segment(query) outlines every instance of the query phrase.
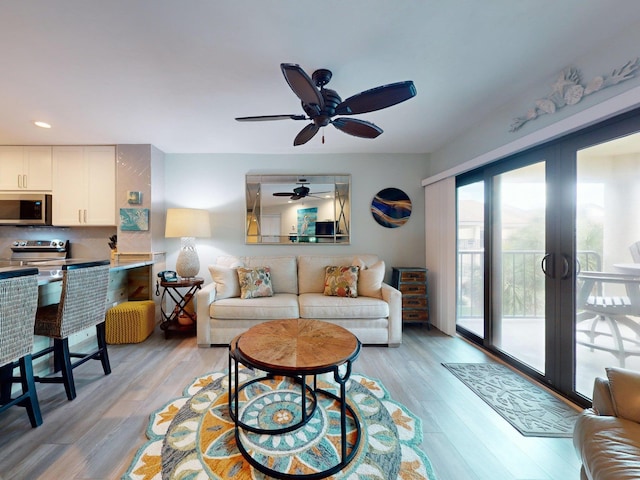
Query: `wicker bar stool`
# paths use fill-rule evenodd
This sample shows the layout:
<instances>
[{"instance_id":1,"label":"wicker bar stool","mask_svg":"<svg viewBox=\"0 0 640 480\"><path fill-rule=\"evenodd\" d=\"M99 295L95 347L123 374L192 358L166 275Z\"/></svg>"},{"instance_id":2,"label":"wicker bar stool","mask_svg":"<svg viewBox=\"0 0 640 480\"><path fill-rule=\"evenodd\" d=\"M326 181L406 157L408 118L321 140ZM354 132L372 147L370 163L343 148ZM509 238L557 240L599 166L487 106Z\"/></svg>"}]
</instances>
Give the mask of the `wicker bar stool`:
<instances>
[{"instance_id":1,"label":"wicker bar stool","mask_svg":"<svg viewBox=\"0 0 640 480\"><path fill-rule=\"evenodd\" d=\"M0 272L0 413L15 405L22 406L26 408L32 427L36 427L42 424L42 419L34 381L32 362L33 333L38 297L37 268L27 268L19 270ZM12 399L12 387L13 383L21 383L23 393ZM14 370L17 366L19 370L19 376L14 378Z\"/></svg>"},{"instance_id":2,"label":"wicker bar stool","mask_svg":"<svg viewBox=\"0 0 640 480\"><path fill-rule=\"evenodd\" d=\"M47 383L63 383L69 400L76 398L76 391L73 374L73 369L92 359L101 361L105 376L111 373L105 336L105 316L109 275L109 260L104 261L87 262L63 266L63 282L60 303L39 308L36 314L34 334L52 338L54 344L34 354L34 359L50 353L54 354L54 373L61 372L61 376L36 377L36 382ZM97 350L87 353L77 353L69 351L69 336L75 333L96 326ZM71 358L80 358L72 363Z\"/></svg>"}]
</instances>

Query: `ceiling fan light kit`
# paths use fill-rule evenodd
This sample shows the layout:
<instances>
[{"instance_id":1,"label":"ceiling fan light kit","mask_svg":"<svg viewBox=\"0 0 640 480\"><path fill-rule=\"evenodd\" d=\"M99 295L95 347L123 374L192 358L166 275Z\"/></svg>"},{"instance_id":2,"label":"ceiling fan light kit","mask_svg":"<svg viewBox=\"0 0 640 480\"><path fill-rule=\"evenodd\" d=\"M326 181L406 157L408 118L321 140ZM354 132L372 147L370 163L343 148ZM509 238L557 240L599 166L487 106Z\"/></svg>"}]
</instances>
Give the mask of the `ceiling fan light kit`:
<instances>
[{"instance_id":1,"label":"ceiling fan light kit","mask_svg":"<svg viewBox=\"0 0 640 480\"><path fill-rule=\"evenodd\" d=\"M405 101L415 96L417 92L414 84L411 80L375 87L352 96L343 101L337 92L325 87L332 78L332 72L327 69L319 69L313 72L311 77L297 64L282 63L280 68L289 86L301 101L305 115L290 114L243 117L237 117L236 121L266 121L287 119L296 120L311 120L312 123L305 126L294 139L294 146L303 145L313 138L321 128L330 124L339 130L350 135L362 138L375 138L384 132L381 128L370 122L358 119L341 117L333 119L334 115L351 115L371 112L389 107Z\"/></svg>"}]
</instances>

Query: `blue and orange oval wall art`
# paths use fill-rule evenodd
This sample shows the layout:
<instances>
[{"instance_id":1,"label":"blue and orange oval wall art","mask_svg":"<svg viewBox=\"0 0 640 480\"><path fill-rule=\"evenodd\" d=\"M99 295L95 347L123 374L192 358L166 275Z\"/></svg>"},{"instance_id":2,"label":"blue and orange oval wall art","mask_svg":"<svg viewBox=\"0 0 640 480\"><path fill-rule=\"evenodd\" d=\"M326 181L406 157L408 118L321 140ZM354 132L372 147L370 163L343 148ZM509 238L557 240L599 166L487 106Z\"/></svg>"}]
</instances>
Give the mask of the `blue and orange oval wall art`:
<instances>
[{"instance_id":1,"label":"blue and orange oval wall art","mask_svg":"<svg viewBox=\"0 0 640 480\"><path fill-rule=\"evenodd\" d=\"M400 227L406 223L411 215L412 207L411 201L407 194L401 190L396 188L385 188L377 193L373 199L371 205L371 212L377 223L387 228L395 228Z\"/></svg>"}]
</instances>

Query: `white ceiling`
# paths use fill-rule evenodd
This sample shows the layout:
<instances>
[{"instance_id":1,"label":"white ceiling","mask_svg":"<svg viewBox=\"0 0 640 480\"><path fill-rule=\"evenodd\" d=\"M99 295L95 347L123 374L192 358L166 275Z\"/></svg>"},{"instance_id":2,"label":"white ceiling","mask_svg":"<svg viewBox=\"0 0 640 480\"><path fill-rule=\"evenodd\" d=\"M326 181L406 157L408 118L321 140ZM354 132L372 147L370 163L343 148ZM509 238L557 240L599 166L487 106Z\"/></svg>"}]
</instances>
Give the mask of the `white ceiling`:
<instances>
[{"instance_id":1,"label":"white ceiling","mask_svg":"<svg viewBox=\"0 0 640 480\"><path fill-rule=\"evenodd\" d=\"M151 143L167 153L429 153L536 83L555 74L594 47L640 21L640 2L629 0L331 0L316 2L301 0L0 0L0 144L82 144ZM280 72L279 63L298 63L310 74L319 67L334 71L330 86L344 98L375 86L412 79L418 91L417 97L385 110L356 116L379 125L385 132L375 140L355 138L327 126L323 146L320 133L305 146L292 147L293 138L307 122L286 120L274 122L240 123L233 120L238 116L303 113L299 103ZM49 131L32 126L33 120L45 120L54 126Z\"/></svg>"}]
</instances>

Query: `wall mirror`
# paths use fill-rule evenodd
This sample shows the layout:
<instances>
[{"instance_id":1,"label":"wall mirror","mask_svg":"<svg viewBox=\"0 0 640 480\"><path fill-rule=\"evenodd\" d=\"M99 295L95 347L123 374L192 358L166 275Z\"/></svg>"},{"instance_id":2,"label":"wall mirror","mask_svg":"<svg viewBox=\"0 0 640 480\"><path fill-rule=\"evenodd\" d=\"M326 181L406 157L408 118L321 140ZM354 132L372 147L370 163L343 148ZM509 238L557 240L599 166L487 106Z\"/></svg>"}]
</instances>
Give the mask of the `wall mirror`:
<instances>
[{"instance_id":1,"label":"wall mirror","mask_svg":"<svg viewBox=\"0 0 640 480\"><path fill-rule=\"evenodd\" d=\"M289 245L298 243L303 244L350 244L350 193L351 175L336 174L316 175L298 175L252 174L246 176L246 227L245 244L276 244Z\"/></svg>"}]
</instances>

